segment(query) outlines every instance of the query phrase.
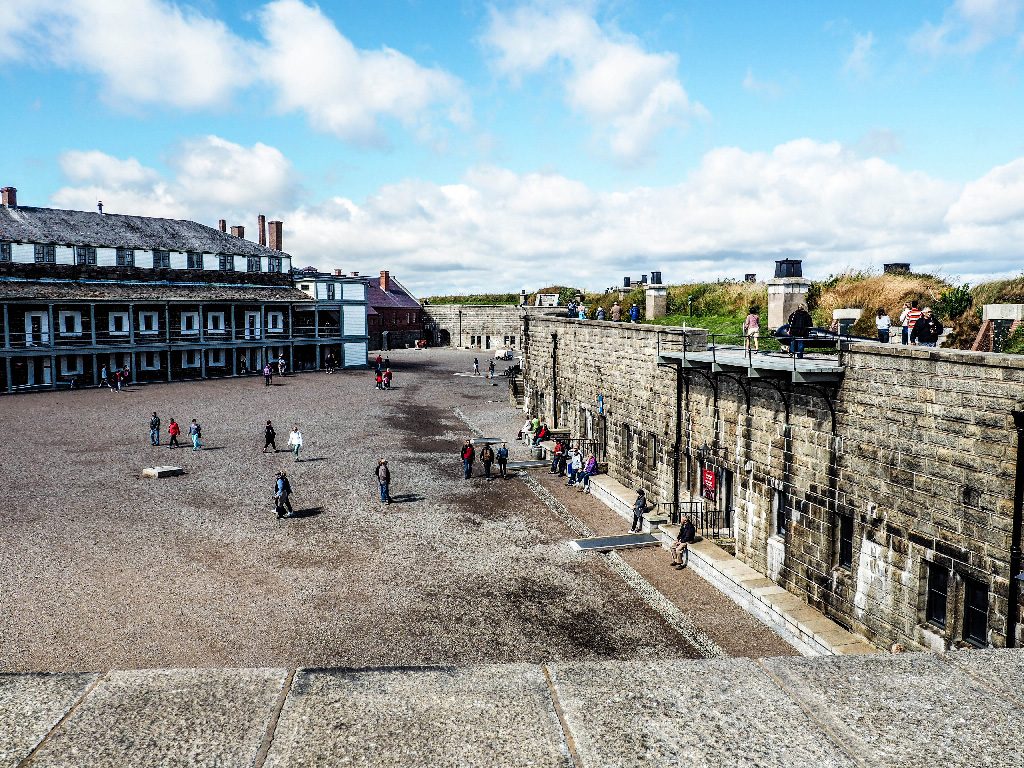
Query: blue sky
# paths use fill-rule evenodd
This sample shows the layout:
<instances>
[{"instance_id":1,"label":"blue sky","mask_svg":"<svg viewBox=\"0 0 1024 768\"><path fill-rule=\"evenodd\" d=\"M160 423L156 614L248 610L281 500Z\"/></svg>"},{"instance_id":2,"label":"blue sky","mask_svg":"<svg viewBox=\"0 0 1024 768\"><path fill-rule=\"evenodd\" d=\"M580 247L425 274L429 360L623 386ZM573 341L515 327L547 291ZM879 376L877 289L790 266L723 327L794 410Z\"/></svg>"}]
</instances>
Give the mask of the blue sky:
<instances>
[{"instance_id":1,"label":"blue sky","mask_svg":"<svg viewBox=\"0 0 1024 768\"><path fill-rule=\"evenodd\" d=\"M92 209L101 197L108 211L248 224L251 237L257 212L285 220L286 246L298 263L371 272L388 267L419 293L516 289L560 282L598 288L658 268L672 281L767 274L775 257L800 255L812 277L899 260L967 281L1020 273L1024 212L1024 135L1022 131L1023 0L882 3L636 2L581 3L356 2L101 0L6 0L0 8L0 83L5 105L0 183L18 186L20 203Z\"/></svg>"}]
</instances>

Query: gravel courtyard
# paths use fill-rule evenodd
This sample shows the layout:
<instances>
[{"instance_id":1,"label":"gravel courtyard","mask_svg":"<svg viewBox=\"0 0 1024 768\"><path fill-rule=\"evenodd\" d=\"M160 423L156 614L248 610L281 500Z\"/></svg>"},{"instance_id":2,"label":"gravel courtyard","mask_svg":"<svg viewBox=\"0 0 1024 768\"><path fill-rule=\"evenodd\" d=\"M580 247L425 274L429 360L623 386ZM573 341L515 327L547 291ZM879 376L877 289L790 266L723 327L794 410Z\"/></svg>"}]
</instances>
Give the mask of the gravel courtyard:
<instances>
[{"instance_id":1,"label":"gravel courtyard","mask_svg":"<svg viewBox=\"0 0 1024 768\"><path fill-rule=\"evenodd\" d=\"M452 375L470 368L472 354L448 350L394 352L395 390L378 393L367 372L294 375L267 389L259 379L155 385L117 394L96 390L0 398L0 454L5 490L0 505L0 671L233 666L361 666L693 656L691 645L598 557L573 554L565 545L572 533L520 480L462 482L457 451L470 424L513 437L520 419L507 404L505 383ZM149 446L148 418L155 409L166 426L172 416L184 426L195 416L203 424L205 451ZM273 516L271 494L275 471L288 470L301 518L279 521ZM380 507L373 472L379 456L388 456L394 475L392 506ZM184 476L159 480L141 478L142 467L173 462L187 469ZM283 451L291 425L299 424L306 441L302 462ZM282 452L261 454L263 423L272 418Z\"/></svg>"}]
</instances>

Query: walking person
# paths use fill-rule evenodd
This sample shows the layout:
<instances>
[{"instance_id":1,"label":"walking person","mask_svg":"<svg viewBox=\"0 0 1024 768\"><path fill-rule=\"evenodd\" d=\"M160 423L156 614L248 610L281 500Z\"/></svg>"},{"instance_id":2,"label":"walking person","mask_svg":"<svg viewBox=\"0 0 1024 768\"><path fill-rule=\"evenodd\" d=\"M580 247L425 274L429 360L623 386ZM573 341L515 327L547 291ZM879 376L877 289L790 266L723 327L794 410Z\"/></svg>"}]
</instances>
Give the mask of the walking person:
<instances>
[{"instance_id":1,"label":"walking person","mask_svg":"<svg viewBox=\"0 0 1024 768\"><path fill-rule=\"evenodd\" d=\"M303 443L303 437L297 425L295 425L289 437L288 445L293 453L295 462L298 462L300 453Z\"/></svg>"},{"instance_id":2,"label":"walking person","mask_svg":"<svg viewBox=\"0 0 1024 768\"><path fill-rule=\"evenodd\" d=\"M923 317L923 312L919 307L919 302L914 300L906 314L906 318L904 327L907 329L907 338L909 344L915 344L913 333L917 323Z\"/></svg>"},{"instance_id":3,"label":"walking person","mask_svg":"<svg viewBox=\"0 0 1024 768\"><path fill-rule=\"evenodd\" d=\"M391 384L393 377L393 372L387 367L382 375L383 388L387 390L391 390Z\"/></svg>"},{"instance_id":4,"label":"walking person","mask_svg":"<svg viewBox=\"0 0 1024 768\"><path fill-rule=\"evenodd\" d=\"M925 307L922 311L922 317L917 321L911 333L911 342L924 347L936 347L940 336L944 331L944 326L938 319L934 317L930 307Z\"/></svg>"},{"instance_id":5,"label":"walking person","mask_svg":"<svg viewBox=\"0 0 1024 768\"><path fill-rule=\"evenodd\" d=\"M500 477L503 478L507 478L507 464L509 453L509 451L505 442L503 442L496 453L496 459Z\"/></svg>"},{"instance_id":6,"label":"walking person","mask_svg":"<svg viewBox=\"0 0 1024 768\"><path fill-rule=\"evenodd\" d=\"M743 323L744 347L745 352L750 351L752 347L755 352L759 350L760 319L756 307L751 306L748 314Z\"/></svg>"},{"instance_id":7,"label":"walking person","mask_svg":"<svg viewBox=\"0 0 1024 768\"><path fill-rule=\"evenodd\" d=\"M109 386L108 375L108 369L106 365L103 365L101 370L99 382L97 384L97 388L101 388L104 386Z\"/></svg>"},{"instance_id":8,"label":"walking person","mask_svg":"<svg viewBox=\"0 0 1024 768\"><path fill-rule=\"evenodd\" d=\"M464 479L470 479L472 475L472 469L475 458L475 450L468 438L464 443L461 452L461 456L463 463Z\"/></svg>"},{"instance_id":9,"label":"walking person","mask_svg":"<svg viewBox=\"0 0 1024 768\"><path fill-rule=\"evenodd\" d=\"M643 488L638 488L637 491L638 496L633 506L633 518L630 533L642 533L643 519L645 513L654 509L655 504L648 504Z\"/></svg>"},{"instance_id":10,"label":"walking person","mask_svg":"<svg viewBox=\"0 0 1024 768\"><path fill-rule=\"evenodd\" d=\"M169 424L168 430L169 438L169 448L173 449L180 446L177 438L180 433L180 427L173 417L171 418Z\"/></svg>"},{"instance_id":11,"label":"walking person","mask_svg":"<svg viewBox=\"0 0 1024 768\"><path fill-rule=\"evenodd\" d=\"M619 302L615 301L612 306L611 311L611 318L612 322L620 322L622 317L622 308Z\"/></svg>"},{"instance_id":12,"label":"walking person","mask_svg":"<svg viewBox=\"0 0 1024 768\"><path fill-rule=\"evenodd\" d=\"M375 388L378 390L383 390L383 374L379 369L375 374Z\"/></svg>"},{"instance_id":13,"label":"walking person","mask_svg":"<svg viewBox=\"0 0 1024 768\"><path fill-rule=\"evenodd\" d=\"M792 313L788 319L790 336L792 340L790 348L791 354L795 354L797 358L803 358L804 354L804 346L810 330L813 325L813 320L805 305L801 303L796 310Z\"/></svg>"},{"instance_id":14,"label":"walking person","mask_svg":"<svg viewBox=\"0 0 1024 768\"><path fill-rule=\"evenodd\" d=\"M884 308L878 308L876 312L876 328L878 341L882 343L889 343L890 339L890 335L891 321Z\"/></svg>"},{"instance_id":15,"label":"walking person","mask_svg":"<svg viewBox=\"0 0 1024 768\"><path fill-rule=\"evenodd\" d=\"M271 420L268 419L265 427L265 443L263 451L265 453L268 448L273 448L274 452L277 453L276 442L276 432L272 424Z\"/></svg>"},{"instance_id":16,"label":"walking person","mask_svg":"<svg viewBox=\"0 0 1024 768\"><path fill-rule=\"evenodd\" d=\"M263 374L265 381L265 386L271 386L272 382L273 375L273 371L268 361L263 368Z\"/></svg>"},{"instance_id":17,"label":"walking person","mask_svg":"<svg viewBox=\"0 0 1024 768\"><path fill-rule=\"evenodd\" d=\"M387 460L382 457L378 463L375 473L379 487L381 504L390 504L391 500L389 492L391 477Z\"/></svg>"},{"instance_id":18,"label":"walking person","mask_svg":"<svg viewBox=\"0 0 1024 768\"><path fill-rule=\"evenodd\" d=\"M493 358L488 365L488 378L493 380L495 373L495 364Z\"/></svg>"},{"instance_id":19,"label":"walking person","mask_svg":"<svg viewBox=\"0 0 1024 768\"><path fill-rule=\"evenodd\" d=\"M131 371L130 366L126 364L123 369L123 380L124 388L127 389L131 379Z\"/></svg>"},{"instance_id":20,"label":"walking person","mask_svg":"<svg viewBox=\"0 0 1024 768\"><path fill-rule=\"evenodd\" d=\"M493 450L489 444L485 444L481 451L480 456L484 470L484 475L487 480L491 480L491 467L495 457Z\"/></svg>"},{"instance_id":21,"label":"walking person","mask_svg":"<svg viewBox=\"0 0 1024 768\"><path fill-rule=\"evenodd\" d=\"M191 439L193 447L193 451L197 451L202 448L201 439L201 428L196 419L193 419L189 427L189 435Z\"/></svg>"},{"instance_id":22,"label":"walking person","mask_svg":"<svg viewBox=\"0 0 1024 768\"><path fill-rule=\"evenodd\" d=\"M119 368L114 374L114 379L116 383L116 391L121 393L122 387L123 373Z\"/></svg>"},{"instance_id":23,"label":"walking person","mask_svg":"<svg viewBox=\"0 0 1024 768\"><path fill-rule=\"evenodd\" d=\"M480 374L480 370L478 358L474 358L473 364L474 368L474 375L479 376Z\"/></svg>"},{"instance_id":24,"label":"walking person","mask_svg":"<svg viewBox=\"0 0 1024 768\"><path fill-rule=\"evenodd\" d=\"M287 369L288 367L283 354L280 354L278 361L278 372L282 377L286 375Z\"/></svg>"},{"instance_id":25,"label":"walking person","mask_svg":"<svg viewBox=\"0 0 1024 768\"><path fill-rule=\"evenodd\" d=\"M151 444L154 446L159 446L160 440L161 421L156 412L153 413L149 423Z\"/></svg>"},{"instance_id":26,"label":"walking person","mask_svg":"<svg viewBox=\"0 0 1024 768\"><path fill-rule=\"evenodd\" d=\"M281 471L277 473L275 484L275 504L277 517L280 518L293 515L294 511L290 502L290 497L292 490L286 472ZM287 515L284 513L287 508Z\"/></svg>"}]
</instances>

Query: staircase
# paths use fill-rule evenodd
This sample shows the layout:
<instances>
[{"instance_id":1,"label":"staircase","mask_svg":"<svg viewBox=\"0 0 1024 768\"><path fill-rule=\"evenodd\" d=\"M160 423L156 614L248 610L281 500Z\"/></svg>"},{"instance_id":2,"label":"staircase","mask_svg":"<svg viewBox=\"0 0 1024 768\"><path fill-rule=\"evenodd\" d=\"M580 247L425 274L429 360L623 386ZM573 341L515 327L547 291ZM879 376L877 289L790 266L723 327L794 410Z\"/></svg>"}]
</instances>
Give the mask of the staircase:
<instances>
[{"instance_id":1,"label":"staircase","mask_svg":"<svg viewBox=\"0 0 1024 768\"><path fill-rule=\"evenodd\" d=\"M510 403L517 407L523 407L525 399L525 381L523 375L518 375L509 378L509 397Z\"/></svg>"}]
</instances>

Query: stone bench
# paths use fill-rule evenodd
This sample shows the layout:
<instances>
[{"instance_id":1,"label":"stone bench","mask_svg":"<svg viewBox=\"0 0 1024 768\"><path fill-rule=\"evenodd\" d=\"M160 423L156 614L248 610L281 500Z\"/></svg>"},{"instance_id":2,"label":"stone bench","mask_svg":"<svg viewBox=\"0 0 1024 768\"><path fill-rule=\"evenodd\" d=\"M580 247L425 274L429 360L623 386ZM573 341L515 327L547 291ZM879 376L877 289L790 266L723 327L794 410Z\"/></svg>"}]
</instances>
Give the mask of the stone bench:
<instances>
[{"instance_id":1,"label":"stone bench","mask_svg":"<svg viewBox=\"0 0 1024 768\"><path fill-rule=\"evenodd\" d=\"M143 469L142 473L144 477L160 478L176 476L184 474L184 469L176 466L157 466L153 467L148 467Z\"/></svg>"}]
</instances>

